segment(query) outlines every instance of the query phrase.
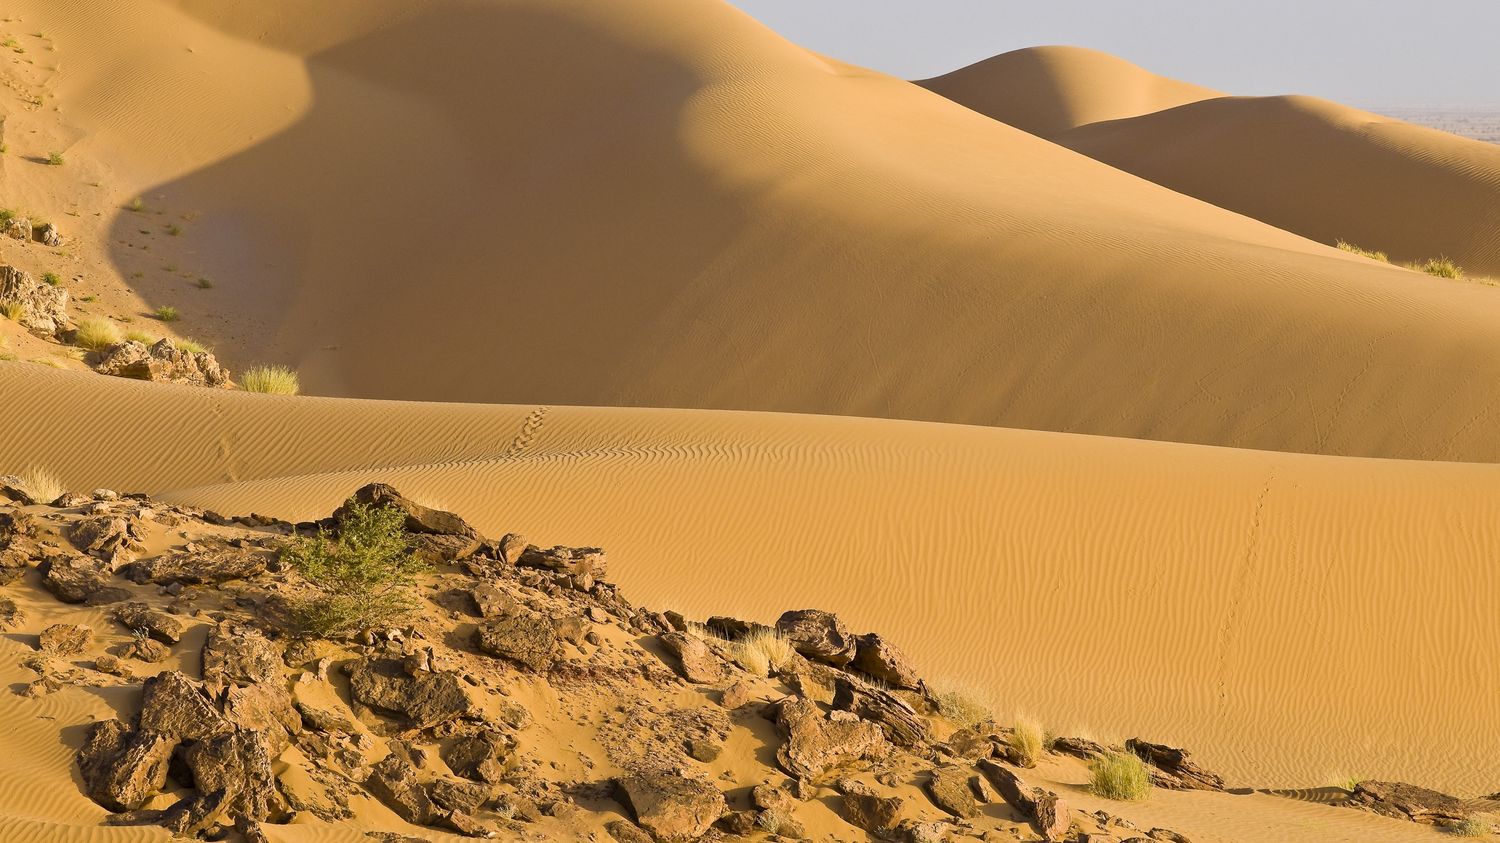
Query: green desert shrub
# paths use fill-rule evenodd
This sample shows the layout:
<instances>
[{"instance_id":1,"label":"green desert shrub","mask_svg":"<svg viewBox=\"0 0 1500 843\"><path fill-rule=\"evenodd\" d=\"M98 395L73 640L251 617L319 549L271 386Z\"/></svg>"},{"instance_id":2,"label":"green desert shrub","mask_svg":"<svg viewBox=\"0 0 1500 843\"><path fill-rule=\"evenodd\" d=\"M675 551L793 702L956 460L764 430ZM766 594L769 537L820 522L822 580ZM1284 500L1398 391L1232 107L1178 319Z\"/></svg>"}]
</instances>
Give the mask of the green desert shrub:
<instances>
[{"instance_id":1,"label":"green desert shrub","mask_svg":"<svg viewBox=\"0 0 1500 843\"><path fill-rule=\"evenodd\" d=\"M1385 252L1369 250L1349 242L1340 239L1336 244L1339 249L1371 259L1382 262L1389 262L1389 257Z\"/></svg>"},{"instance_id":2,"label":"green desert shrub","mask_svg":"<svg viewBox=\"0 0 1500 843\"><path fill-rule=\"evenodd\" d=\"M939 681L932 685L932 699L940 714L958 728L963 729L994 718L994 708L983 694L967 686Z\"/></svg>"},{"instance_id":3,"label":"green desert shrub","mask_svg":"<svg viewBox=\"0 0 1500 843\"><path fill-rule=\"evenodd\" d=\"M1464 274L1462 269L1453 261L1445 257L1433 258L1418 262L1412 265L1414 269L1436 277L1458 280L1463 278Z\"/></svg>"},{"instance_id":4,"label":"green desert shrub","mask_svg":"<svg viewBox=\"0 0 1500 843\"><path fill-rule=\"evenodd\" d=\"M241 386L245 391L281 395L297 395L300 389L299 379L296 372L284 366L261 366L246 371L241 378Z\"/></svg>"},{"instance_id":5,"label":"green desert shrub","mask_svg":"<svg viewBox=\"0 0 1500 843\"><path fill-rule=\"evenodd\" d=\"M1008 740L1008 744L1023 767L1033 767L1042 755L1045 747L1045 733L1040 724L1034 720L1027 718L1018 718L1013 725Z\"/></svg>"},{"instance_id":6,"label":"green desert shrub","mask_svg":"<svg viewBox=\"0 0 1500 843\"><path fill-rule=\"evenodd\" d=\"M65 163L65 159L62 153L57 151L51 151L47 157L47 164L55 166L60 166Z\"/></svg>"},{"instance_id":7,"label":"green desert shrub","mask_svg":"<svg viewBox=\"0 0 1500 843\"><path fill-rule=\"evenodd\" d=\"M212 289L214 286L212 280L206 277L199 277L194 284L201 289Z\"/></svg>"},{"instance_id":8,"label":"green desert shrub","mask_svg":"<svg viewBox=\"0 0 1500 843\"><path fill-rule=\"evenodd\" d=\"M58 286L62 283L60 278L55 272L45 272L42 277L44 282L51 286Z\"/></svg>"},{"instance_id":9,"label":"green desert shrub","mask_svg":"<svg viewBox=\"0 0 1500 843\"><path fill-rule=\"evenodd\" d=\"M280 551L281 559L302 576L312 588L312 593L294 602L293 619L302 630L323 637L344 635L395 621L411 613L418 606L414 589L415 577L429 566L411 553L411 537L404 528L405 516L395 509L349 503L335 535L321 529L316 535L290 538Z\"/></svg>"},{"instance_id":10,"label":"green desert shrub","mask_svg":"<svg viewBox=\"0 0 1500 843\"><path fill-rule=\"evenodd\" d=\"M108 319L97 317L87 317L80 320L74 335L74 344L81 348L92 350L99 350L115 344L121 341L120 333L116 325Z\"/></svg>"},{"instance_id":11,"label":"green desert shrub","mask_svg":"<svg viewBox=\"0 0 1500 843\"><path fill-rule=\"evenodd\" d=\"M179 311L174 306L164 305L157 308L154 312L154 316L159 320L165 322L170 322L177 321L180 317Z\"/></svg>"},{"instance_id":12,"label":"green desert shrub","mask_svg":"<svg viewBox=\"0 0 1500 843\"><path fill-rule=\"evenodd\" d=\"M1111 752L1091 762L1089 790L1097 796L1120 801L1133 801L1143 799L1150 793L1151 785L1149 773L1144 762L1131 752Z\"/></svg>"}]
</instances>

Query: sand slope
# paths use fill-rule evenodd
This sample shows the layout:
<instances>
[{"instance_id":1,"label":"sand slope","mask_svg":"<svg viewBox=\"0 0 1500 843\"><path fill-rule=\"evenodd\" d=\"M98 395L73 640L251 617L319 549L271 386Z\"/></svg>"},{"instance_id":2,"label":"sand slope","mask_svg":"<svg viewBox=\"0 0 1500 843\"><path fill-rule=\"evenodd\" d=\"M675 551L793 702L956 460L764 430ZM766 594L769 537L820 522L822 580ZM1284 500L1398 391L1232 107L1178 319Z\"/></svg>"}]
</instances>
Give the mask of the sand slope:
<instances>
[{"instance_id":1,"label":"sand slope","mask_svg":"<svg viewBox=\"0 0 1500 843\"><path fill-rule=\"evenodd\" d=\"M761 619L803 603L838 610L856 626L890 632L930 675L967 679L993 693L1003 709L1028 711L1056 730L1122 736L1126 730L1189 746L1242 784L1299 786L1324 785L1337 775L1410 779L1472 795L1497 789L1487 736L1496 728L1500 677L1474 667L1500 657L1500 633L1489 620L1499 580L1500 467L1319 457L945 425L744 413L395 404L329 399L283 399L146 385L9 363L0 367L0 390L19 399L0 408L0 467L37 462L55 467L69 486L138 489L226 512L256 511L292 518L320 517L356 486L374 477L469 517L486 532L518 530L543 543L600 543L611 552L615 577L641 602L701 614L730 610ZM111 413L79 413L80 396Z\"/></svg>"},{"instance_id":2,"label":"sand slope","mask_svg":"<svg viewBox=\"0 0 1500 843\"><path fill-rule=\"evenodd\" d=\"M920 84L975 110L1156 183L1327 244L1343 239L1409 261L1447 255L1473 274L1500 276L1500 148L1311 97L1231 97L1155 75L1119 59L1078 48L1037 48L1009 53Z\"/></svg>"},{"instance_id":3,"label":"sand slope","mask_svg":"<svg viewBox=\"0 0 1500 843\"><path fill-rule=\"evenodd\" d=\"M147 309L167 302L182 310L181 330L215 345L233 367L271 360L298 365L311 392L370 397L760 409L947 421L1320 453L1473 460L1500 459L1489 385L1500 377L1500 299L1495 291L1442 285L1363 261L1162 188L969 111L900 80L825 61L789 44L725 4L682 1L341 4L302 28L288 3L154 3L139 14L162 39L185 14L195 21L172 50L144 51L73 7L27 6L27 20L57 31L57 95L89 154L141 148L108 164L124 183L143 183L149 212L183 220L181 237L145 236L141 214L116 212L108 235L113 264ZM234 120L202 119L194 104L221 96ZM258 79L251 93L224 92L241 78ZM213 291L191 289L194 276L213 277Z\"/></svg>"}]
</instances>

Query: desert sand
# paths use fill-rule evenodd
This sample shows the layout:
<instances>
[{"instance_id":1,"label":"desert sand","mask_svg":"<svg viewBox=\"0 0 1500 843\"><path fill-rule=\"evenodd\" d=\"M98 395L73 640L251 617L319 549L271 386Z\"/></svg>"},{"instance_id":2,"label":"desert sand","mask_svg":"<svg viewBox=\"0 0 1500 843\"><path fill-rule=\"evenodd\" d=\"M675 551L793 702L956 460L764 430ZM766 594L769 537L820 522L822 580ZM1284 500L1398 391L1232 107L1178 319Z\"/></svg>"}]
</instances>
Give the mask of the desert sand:
<instances>
[{"instance_id":1,"label":"desert sand","mask_svg":"<svg viewBox=\"0 0 1500 843\"><path fill-rule=\"evenodd\" d=\"M358 485L382 480L493 533L607 547L621 588L648 607L773 621L783 609L816 606L898 640L928 676L958 681L1060 733L1169 741L1246 787L1313 788L1353 777L1407 780L1472 797L1500 791L1490 738L1500 724L1493 615L1500 452L1500 289L1386 266L1331 247L1340 237L1404 260L1446 254L1477 274L1500 272L1500 151L1310 98L1233 98L1082 50L1028 50L918 85L808 53L718 0L332 2L310 17L294 2L19 2L9 28L26 48L8 55L0 204L59 221L68 238L57 250L0 240L0 260L35 273L59 269L76 312L210 343L230 368L287 363L314 397L278 397L103 378L60 348L0 319L11 362L0 362L0 474L45 467L69 489L139 491L176 504L295 520L323 517ZM71 690L36 702L5 697L0 718L21 723L0 800L18 839L157 839L144 830L95 828L102 812L75 790L56 728L98 716L106 702ZM1168 794L1147 806L1193 827L1196 840L1399 840L1431 832L1280 797ZM148 318L162 304L182 311L171 325ZM347 839L324 827L289 839Z\"/></svg>"}]
</instances>

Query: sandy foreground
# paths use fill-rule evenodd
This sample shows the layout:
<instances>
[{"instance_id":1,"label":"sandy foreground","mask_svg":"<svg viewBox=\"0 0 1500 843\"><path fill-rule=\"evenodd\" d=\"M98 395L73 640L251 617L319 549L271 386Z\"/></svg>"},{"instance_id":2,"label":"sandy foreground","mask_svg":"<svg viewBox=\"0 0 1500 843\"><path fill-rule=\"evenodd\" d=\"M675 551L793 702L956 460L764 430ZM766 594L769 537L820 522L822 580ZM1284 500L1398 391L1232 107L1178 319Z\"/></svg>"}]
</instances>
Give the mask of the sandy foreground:
<instances>
[{"instance_id":1,"label":"sandy foreground","mask_svg":"<svg viewBox=\"0 0 1500 843\"><path fill-rule=\"evenodd\" d=\"M0 259L35 273L59 271L75 312L208 342L233 370L268 361L297 367L312 397L285 398L110 379L0 319L14 362L0 362L0 473L46 467L70 489L140 491L177 504L296 520L324 517L357 486L379 479L492 533L606 547L623 590L648 607L771 621L784 609L817 606L898 640L928 676L957 680L1060 733L1172 742L1245 787L1315 788L1351 778L1402 779L1472 797L1500 791L1491 737L1500 726L1494 594L1500 593L1500 446L1493 384L1500 380L1500 289L1427 276L1334 250L1340 237L1406 260L1447 254L1478 275L1500 272L1500 151L1309 98L1238 99L1077 50L1022 51L919 86L826 59L790 44L725 4L685 0L324 3L314 18L292 2L20 2L6 27L24 51L7 53L1 204L58 221L68 238L57 250L0 240ZM18 724L0 792L4 839L156 839L153 831L93 828L103 813L76 791L56 726L99 717L106 702L70 691L42 700L0 699L0 719ZM1192 840L1407 840L1435 832L1272 795L1163 794L1144 811L1195 829ZM323 827L274 839L355 839ZM183 313L170 325L148 318L163 303ZM1043 771L1077 787L1079 767Z\"/></svg>"}]
</instances>

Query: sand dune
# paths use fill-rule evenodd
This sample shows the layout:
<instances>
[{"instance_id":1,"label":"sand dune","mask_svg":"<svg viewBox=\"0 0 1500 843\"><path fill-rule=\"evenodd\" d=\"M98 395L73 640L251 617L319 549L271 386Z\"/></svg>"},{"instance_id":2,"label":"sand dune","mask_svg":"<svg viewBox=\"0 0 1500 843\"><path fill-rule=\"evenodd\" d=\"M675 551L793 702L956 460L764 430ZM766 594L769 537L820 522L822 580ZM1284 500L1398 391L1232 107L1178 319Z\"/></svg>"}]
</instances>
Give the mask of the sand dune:
<instances>
[{"instance_id":1,"label":"sand dune","mask_svg":"<svg viewBox=\"0 0 1500 843\"><path fill-rule=\"evenodd\" d=\"M26 17L57 31L58 91L88 150L148 197L148 211L183 221L181 238L143 236L140 214L117 213L107 233L112 264L147 309L167 302L182 310L181 329L215 345L234 368L269 360L297 365L310 391L347 396L798 411L969 423L1318 453L1474 460L1500 459L1487 386L1500 377L1500 299L1493 290L1458 288L1377 266L1153 185L960 107L905 82L816 58L721 3L643 0L627 4L509 0L499 3L345 4L300 31L288 3L146 4L139 25L164 38L188 14L198 20L156 54L112 36L111 20L33 3ZM234 112L234 119L199 116L202 101ZM213 277L213 291L191 290L193 276ZM258 79L251 92L229 90L242 78Z\"/></svg>"},{"instance_id":2,"label":"sand dune","mask_svg":"<svg viewBox=\"0 0 1500 843\"><path fill-rule=\"evenodd\" d=\"M920 84L970 108L1173 190L1327 244L1343 240L1386 252L1401 262L1447 255L1474 274L1500 277L1500 148L1311 97L1231 97L1152 74L1122 60L1078 48L1037 48L1009 53Z\"/></svg>"},{"instance_id":3,"label":"sand dune","mask_svg":"<svg viewBox=\"0 0 1500 843\"><path fill-rule=\"evenodd\" d=\"M1121 736L1126 729L1186 745L1240 782L1268 786L1326 785L1337 774L1411 779L1473 795L1495 789L1485 736L1496 728L1496 675L1472 669L1500 655L1500 636L1487 621L1496 587L1498 467L1319 457L946 425L744 413L394 404L328 399L284 399L145 385L13 364L0 366L0 390L19 399L0 409L0 467L36 461L54 467L69 486L135 489L229 513L252 510L290 518L320 517L353 488L374 477L461 513L489 532L520 530L539 543L600 543L611 551L616 576L639 601L701 614L732 610L769 619L795 603L835 608L856 626L887 631L912 652L928 675L968 679L991 691L1002 707L1045 717L1051 729ZM79 395L112 413L79 413Z\"/></svg>"}]
</instances>

